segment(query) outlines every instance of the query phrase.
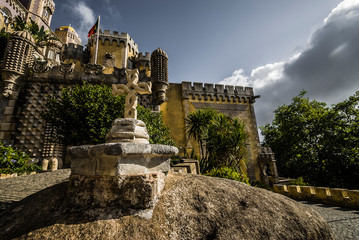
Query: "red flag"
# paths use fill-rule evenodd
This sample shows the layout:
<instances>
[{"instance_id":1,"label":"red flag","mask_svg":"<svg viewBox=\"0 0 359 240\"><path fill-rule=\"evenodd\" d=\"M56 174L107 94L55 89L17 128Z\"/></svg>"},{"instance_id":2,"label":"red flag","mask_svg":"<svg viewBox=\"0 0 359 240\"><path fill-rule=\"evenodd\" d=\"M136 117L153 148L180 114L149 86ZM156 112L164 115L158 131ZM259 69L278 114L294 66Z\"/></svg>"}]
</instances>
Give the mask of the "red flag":
<instances>
[{"instance_id":1,"label":"red flag","mask_svg":"<svg viewBox=\"0 0 359 240\"><path fill-rule=\"evenodd\" d=\"M95 34L97 32L98 26L98 19L97 22L95 24L88 33L88 37L87 35L88 38L92 36L91 35Z\"/></svg>"}]
</instances>

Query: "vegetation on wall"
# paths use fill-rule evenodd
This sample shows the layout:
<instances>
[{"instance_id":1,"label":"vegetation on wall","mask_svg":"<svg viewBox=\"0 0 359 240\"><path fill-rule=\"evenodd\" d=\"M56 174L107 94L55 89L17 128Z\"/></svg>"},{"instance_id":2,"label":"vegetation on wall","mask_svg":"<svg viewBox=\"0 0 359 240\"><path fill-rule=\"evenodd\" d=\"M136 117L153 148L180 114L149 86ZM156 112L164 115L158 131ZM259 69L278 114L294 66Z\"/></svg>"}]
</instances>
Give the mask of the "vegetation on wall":
<instances>
[{"instance_id":1,"label":"vegetation on wall","mask_svg":"<svg viewBox=\"0 0 359 240\"><path fill-rule=\"evenodd\" d=\"M302 177L304 181L317 186L322 186L352 188L359 189L359 91L348 99L329 108L325 103L312 100L312 101L305 97L305 91L302 91L299 95L293 98L291 104L278 107L275 111L275 117L272 124L268 124L261 128L264 139L264 144L272 148L276 155L278 170L280 175L295 178Z\"/></svg>"},{"instance_id":2,"label":"vegetation on wall","mask_svg":"<svg viewBox=\"0 0 359 240\"><path fill-rule=\"evenodd\" d=\"M39 27L37 23L30 18L30 22L29 23L19 16L16 16L11 22L11 24L12 28L16 31L22 31L26 30L29 31L34 38L35 42L40 45L43 44L52 39L57 39L52 33L50 30L46 30L45 31L44 26Z\"/></svg>"},{"instance_id":3,"label":"vegetation on wall","mask_svg":"<svg viewBox=\"0 0 359 240\"><path fill-rule=\"evenodd\" d=\"M113 121L117 118L123 118L124 114L124 97L112 95L110 86L100 85L93 85L84 83L83 85L77 85L72 88L64 88L61 92L59 97L54 96L48 99L45 105L45 111L41 114L45 120L53 126L55 138L65 145L70 146L104 143L106 136L110 129ZM161 144L174 145L174 141L171 139L169 130L164 124L160 113L152 113L149 109L138 106L138 119L143 120L146 124L150 138L150 143L157 144Z\"/></svg>"},{"instance_id":4,"label":"vegetation on wall","mask_svg":"<svg viewBox=\"0 0 359 240\"><path fill-rule=\"evenodd\" d=\"M24 153L10 146L3 145L0 141L0 173L8 174L17 173L22 173L36 171L41 170L41 167L31 161L30 157L28 156Z\"/></svg>"},{"instance_id":5,"label":"vegetation on wall","mask_svg":"<svg viewBox=\"0 0 359 240\"><path fill-rule=\"evenodd\" d=\"M202 173L210 172L212 169L225 167L233 169L240 174L245 173L243 168L246 162L247 146L247 135L245 131L245 124L237 118L233 118L218 112L212 109L199 109L189 114L186 119L186 125L189 136L194 138L197 142L201 151L200 166Z\"/></svg>"}]
</instances>

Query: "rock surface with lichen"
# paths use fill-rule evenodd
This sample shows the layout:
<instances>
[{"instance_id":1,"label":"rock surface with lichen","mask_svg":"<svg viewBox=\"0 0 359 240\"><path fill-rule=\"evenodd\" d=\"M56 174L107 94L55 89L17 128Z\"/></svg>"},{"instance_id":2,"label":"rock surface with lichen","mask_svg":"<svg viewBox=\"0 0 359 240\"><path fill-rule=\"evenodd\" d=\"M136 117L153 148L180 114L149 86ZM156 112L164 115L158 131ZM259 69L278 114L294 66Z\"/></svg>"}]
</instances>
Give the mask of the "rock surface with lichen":
<instances>
[{"instance_id":1,"label":"rock surface with lichen","mask_svg":"<svg viewBox=\"0 0 359 240\"><path fill-rule=\"evenodd\" d=\"M150 219L144 215L143 211L110 207L104 208L96 208L91 206L75 207L69 200L67 196L68 188L68 181L46 189L14 204L0 214L0 239L123 239L244 239L334 239L333 234L327 223L315 212L301 204L281 195L262 189L256 188L234 181L197 175L174 173L170 173L167 179L165 187L153 211Z\"/></svg>"}]
</instances>

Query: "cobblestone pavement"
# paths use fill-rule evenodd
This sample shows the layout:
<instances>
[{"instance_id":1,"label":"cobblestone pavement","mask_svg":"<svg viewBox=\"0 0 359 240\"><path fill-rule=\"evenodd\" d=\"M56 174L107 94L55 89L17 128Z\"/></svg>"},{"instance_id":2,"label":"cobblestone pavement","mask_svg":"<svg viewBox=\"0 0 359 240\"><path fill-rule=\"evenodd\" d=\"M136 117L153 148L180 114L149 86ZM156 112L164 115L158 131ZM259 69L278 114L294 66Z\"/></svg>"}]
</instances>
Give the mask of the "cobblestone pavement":
<instances>
[{"instance_id":1,"label":"cobblestone pavement","mask_svg":"<svg viewBox=\"0 0 359 240\"><path fill-rule=\"evenodd\" d=\"M323 204L313 203L305 201L300 202L312 208L316 211L323 216L323 217L329 224L333 231L335 235L337 240L359 240L359 210L355 210L347 208L339 207Z\"/></svg>"},{"instance_id":2,"label":"cobblestone pavement","mask_svg":"<svg viewBox=\"0 0 359 240\"><path fill-rule=\"evenodd\" d=\"M70 169L62 169L52 172L47 172L33 175L4 179L0 179L0 211L9 206L12 202L19 201L24 198L41 190L64 181L67 180L70 174ZM359 240L359 211L350 209L321 204L311 203L312 202L301 201L301 203L305 204L320 213L329 224L333 230L338 240Z\"/></svg>"}]
</instances>

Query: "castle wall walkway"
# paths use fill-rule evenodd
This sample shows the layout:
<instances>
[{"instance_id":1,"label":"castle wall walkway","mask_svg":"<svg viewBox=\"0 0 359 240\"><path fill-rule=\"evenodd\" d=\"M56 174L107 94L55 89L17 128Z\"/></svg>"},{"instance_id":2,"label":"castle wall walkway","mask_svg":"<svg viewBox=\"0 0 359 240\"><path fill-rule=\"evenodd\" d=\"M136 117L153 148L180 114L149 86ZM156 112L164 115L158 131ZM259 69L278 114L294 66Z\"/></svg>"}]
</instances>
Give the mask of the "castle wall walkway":
<instances>
[{"instance_id":1,"label":"castle wall walkway","mask_svg":"<svg viewBox=\"0 0 359 240\"><path fill-rule=\"evenodd\" d=\"M48 187L62 182L68 180L70 173L70 169L61 169L53 172L48 172L32 175L26 175L13 178L0 179L0 213L14 202L19 201L28 196ZM323 217L329 224L333 230L338 240L342 240L359 239L359 211L351 209L323 204L319 204L305 201L298 201L312 208L323 216Z\"/></svg>"}]
</instances>

